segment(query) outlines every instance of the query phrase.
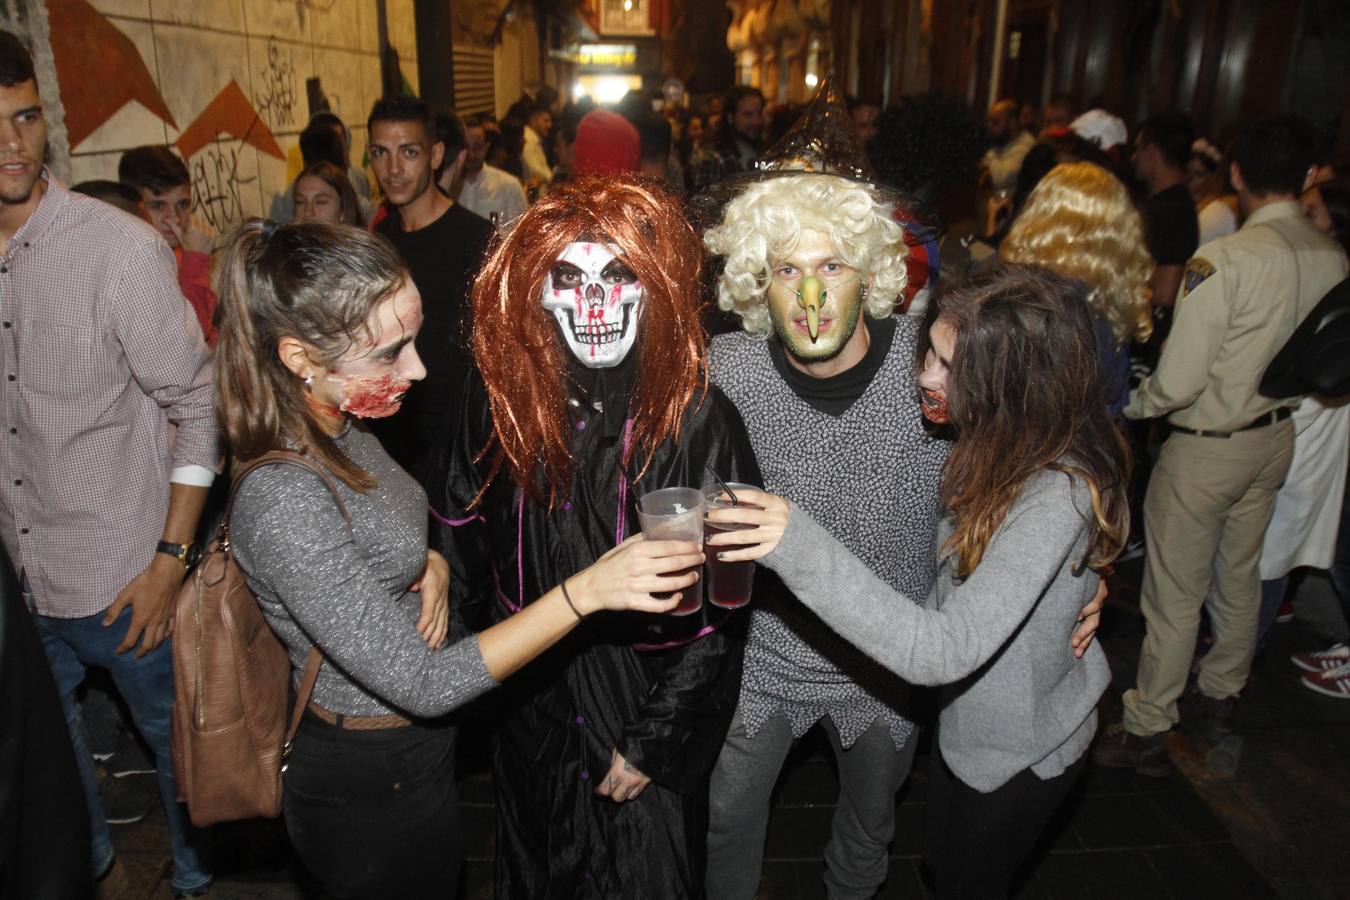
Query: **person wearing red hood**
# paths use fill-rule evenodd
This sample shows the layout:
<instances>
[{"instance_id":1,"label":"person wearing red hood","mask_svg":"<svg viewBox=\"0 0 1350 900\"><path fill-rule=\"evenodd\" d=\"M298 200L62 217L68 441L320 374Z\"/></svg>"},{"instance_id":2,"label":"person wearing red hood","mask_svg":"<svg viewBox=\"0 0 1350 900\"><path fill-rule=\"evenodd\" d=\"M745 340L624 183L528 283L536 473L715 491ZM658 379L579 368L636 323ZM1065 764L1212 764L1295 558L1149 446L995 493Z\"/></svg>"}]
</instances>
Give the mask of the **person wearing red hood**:
<instances>
[{"instance_id":1,"label":"person wearing red hood","mask_svg":"<svg viewBox=\"0 0 1350 900\"><path fill-rule=\"evenodd\" d=\"M640 165L640 136L633 124L617 113L603 109L595 109L585 115L579 123L573 148L574 156L574 174L579 177L586 175L612 175L638 173Z\"/></svg>"}]
</instances>

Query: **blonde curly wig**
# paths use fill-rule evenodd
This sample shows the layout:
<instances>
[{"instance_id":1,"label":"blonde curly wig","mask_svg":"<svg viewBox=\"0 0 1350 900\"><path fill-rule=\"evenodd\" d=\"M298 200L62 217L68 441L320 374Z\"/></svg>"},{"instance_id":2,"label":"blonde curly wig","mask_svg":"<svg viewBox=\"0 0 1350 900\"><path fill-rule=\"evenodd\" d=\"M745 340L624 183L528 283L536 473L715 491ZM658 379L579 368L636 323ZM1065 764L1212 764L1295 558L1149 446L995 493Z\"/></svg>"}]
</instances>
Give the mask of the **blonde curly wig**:
<instances>
[{"instance_id":1,"label":"blonde curly wig","mask_svg":"<svg viewBox=\"0 0 1350 900\"><path fill-rule=\"evenodd\" d=\"M999 249L1000 256L1010 263L1038 265L1085 283L1089 308L1108 323L1117 342L1147 340L1152 331L1149 281L1154 268L1145 243L1143 223L1123 184L1112 174L1093 163L1077 162L1057 165L1035 186Z\"/></svg>"},{"instance_id":2,"label":"blonde curly wig","mask_svg":"<svg viewBox=\"0 0 1350 900\"><path fill-rule=\"evenodd\" d=\"M775 265L792 253L804 230L813 230L829 236L841 260L857 270L866 288L865 309L874 319L890 316L907 280L902 227L892 219L892 207L866 185L835 176L806 174L767 179L749 186L726 207L721 224L705 233L707 249L726 260L718 281L718 304L721 309L738 314L747 333L768 335L771 325L765 297Z\"/></svg>"}]
</instances>

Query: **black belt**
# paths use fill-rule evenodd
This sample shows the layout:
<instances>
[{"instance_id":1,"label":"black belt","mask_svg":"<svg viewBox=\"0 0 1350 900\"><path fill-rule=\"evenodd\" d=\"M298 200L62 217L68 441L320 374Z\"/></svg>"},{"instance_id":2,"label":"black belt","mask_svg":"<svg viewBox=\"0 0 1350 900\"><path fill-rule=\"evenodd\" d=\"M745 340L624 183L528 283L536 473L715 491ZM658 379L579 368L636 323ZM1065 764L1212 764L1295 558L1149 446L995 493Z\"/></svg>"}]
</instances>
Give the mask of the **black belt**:
<instances>
[{"instance_id":1,"label":"black belt","mask_svg":"<svg viewBox=\"0 0 1350 900\"><path fill-rule=\"evenodd\" d=\"M1264 415L1252 422L1231 432L1197 430L1175 425L1170 426L1174 432L1195 436L1217 438L1228 438L1237 433L1273 425L1290 418L1292 414L1292 407L1283 407Z\"/></svg>"}]
</instances>

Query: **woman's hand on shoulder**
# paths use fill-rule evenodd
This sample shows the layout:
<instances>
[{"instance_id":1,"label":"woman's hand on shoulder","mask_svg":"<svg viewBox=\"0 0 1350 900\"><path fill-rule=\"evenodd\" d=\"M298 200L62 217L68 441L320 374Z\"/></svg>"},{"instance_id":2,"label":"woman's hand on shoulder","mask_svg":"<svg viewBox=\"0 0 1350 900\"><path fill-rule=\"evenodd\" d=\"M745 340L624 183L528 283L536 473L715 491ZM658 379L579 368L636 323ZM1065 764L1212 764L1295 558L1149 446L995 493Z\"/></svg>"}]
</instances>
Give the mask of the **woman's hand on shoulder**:
<instances>
[{"instance_id":1,"label":"woman's hand on shoulder","mask_svg":"<svg viewBox=\"0 0 1350 900\"><path fill-rule=\"evenodd\" d=\"M448 631L449 613L448 595L450 580L448 563L442 555L432 549L427 551L427 561L421 576L408 589L422 595L422 608L416 627L418 633L434 651L444 646Z\"/></svg>"},{"instance_id":2,"label":"woman's hand on shoulder","mask_svg":"<svg viewBox=\"0 0 1350 900\"><path fill-rule=\"evenodd\" d=\"M694 585L699 578L704 556L698 543L689 541L649 541L639 534L631 537L608 552L586 569L567 580L567 588L580 614L584 615L603 610L663 613L673 609L678 601L678 596L660 600L653 598L653 594L682 591Z\"/></svg>"},{"instance_id":3,"label":"woman's hand on shoulder","mask_svg":"<svg viewBox=\"0 0 1350 900\"><path fill-rule=\"evenodd\" d=\"M763 491L738 488L737 496L740 506L710 510L707 516L709 522L715 524L736 524L744 527L717 532L707 539L708 553L717 553L717 559L730 562L758 560L772 552L778 545L788 525L791 507L785 498ZM740 548L735 550L718 550L729 545Z\"/></svg>"}]
</instances>

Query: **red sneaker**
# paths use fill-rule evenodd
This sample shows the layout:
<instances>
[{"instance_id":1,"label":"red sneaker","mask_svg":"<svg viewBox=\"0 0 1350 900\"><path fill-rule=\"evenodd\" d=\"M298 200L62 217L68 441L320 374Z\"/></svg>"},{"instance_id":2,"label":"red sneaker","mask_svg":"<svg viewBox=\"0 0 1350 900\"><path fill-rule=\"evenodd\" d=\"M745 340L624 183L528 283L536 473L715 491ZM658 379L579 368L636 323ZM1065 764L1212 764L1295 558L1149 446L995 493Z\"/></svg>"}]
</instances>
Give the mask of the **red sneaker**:
<instances>
[{"instance_id":1,"label":"red sneaker","mask_svg":"<svg viewBox=\"0 0 1350 900\"><path fill-rule=\"evenodd\" d=\"M1277 623L1286 623L1294 620L1294 608L1291 600L1286 599L1281 605L1277 613L1276 620Z\"/></svg>"},{"instance_id":2,"label":"red sneaker","mask_svg":"<svg viewBox=\"0 0 1350 900\"><path fill-rule=\"evenodd\" d=\"M1304 687L1325 695L1342 699L1350 699L1350 663L1336 668L1304 675L1300 680Z\"/></svg>"},{"instance_id":3,"label":"red sneaker","mask_svg":"<svg viewBox=\"0 0 1350 900\"><path fill-rule=\"evenodd\" d=\"M1295 666L1309 672L1319 672L1340 667L1350 662L1350 644L1342 642L1336 644L1324 651L1302 652L1291 655L1291 660Z\"/></svg>"}]
</instances>

